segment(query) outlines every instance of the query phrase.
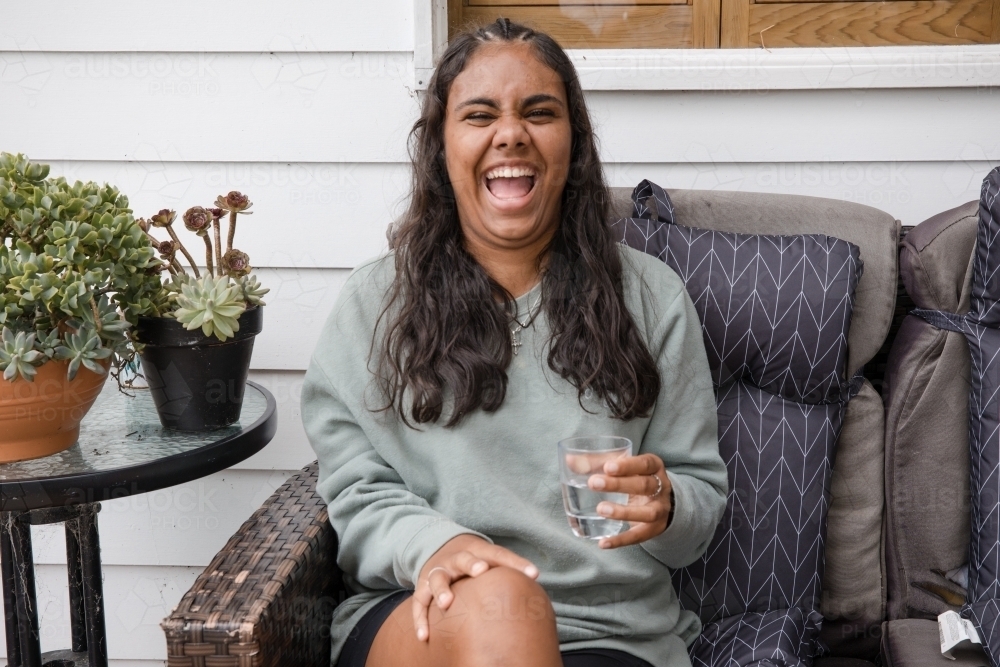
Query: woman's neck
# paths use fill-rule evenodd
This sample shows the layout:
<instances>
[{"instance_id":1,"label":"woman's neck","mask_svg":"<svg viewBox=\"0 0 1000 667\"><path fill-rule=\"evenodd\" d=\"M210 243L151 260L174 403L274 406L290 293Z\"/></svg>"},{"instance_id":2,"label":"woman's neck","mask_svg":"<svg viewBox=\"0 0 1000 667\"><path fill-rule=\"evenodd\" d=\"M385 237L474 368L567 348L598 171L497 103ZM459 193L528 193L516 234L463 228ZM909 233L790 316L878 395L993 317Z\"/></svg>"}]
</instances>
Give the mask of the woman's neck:
<instances>
[{"instance_id":1,"label":"woman's neck","mask_svg":"<svg viewBox=\"0 0 1000 667\"><path fill-rule=\"evenodd\" d=\"M466 236L466 248L478 263L482 266L489 276L515 298L519 297L528 292L538 283L541 270L545 264L545 258L540 259L551 242L551 235L522 247L514 248L502 248L478 242Z\"/></svg>"},{"instance_id":2,"label":"woman's neck","mask_svg":"<svg viewBox=\"0 0 1000 667\"><path fill-rule=\"evenodd\" d=\"M500 285L515 298L519 297L528 292L537 284L540 276L540 267L537 250L533 249L527 252L505 250L501 252L493 251L474 250L470 248L470 252L491 278Z\"/></svg>"}]
</instances>

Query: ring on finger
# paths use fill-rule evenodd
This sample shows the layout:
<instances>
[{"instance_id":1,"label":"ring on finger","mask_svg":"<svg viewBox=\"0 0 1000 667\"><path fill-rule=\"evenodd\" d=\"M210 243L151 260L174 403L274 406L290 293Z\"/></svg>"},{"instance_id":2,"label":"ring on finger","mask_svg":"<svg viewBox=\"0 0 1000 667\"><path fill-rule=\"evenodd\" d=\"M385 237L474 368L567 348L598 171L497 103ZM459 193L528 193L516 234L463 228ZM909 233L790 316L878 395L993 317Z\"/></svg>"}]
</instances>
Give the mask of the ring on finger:
<instances>
[{"instance_id":1,"label":"ring on finger","mask_svg":"<svg viewBox=\"0 0 1000 667\"><path fill-rule=\"evenodd\" d=\"M426 582L430 585L430 579L432 574L437 570L442 570L448 573L447 567L440 566L436 566L430 570L427 574Z\"/></svg>"},{"instance_id":2,"label":"ring on finger","mask_svg":"<svg viewBox=\"0 0 1000 667\"><path fill-rule=\"evenodd\" d=\"M657 488L655 492L651 494L647 494L647 497L658 497L662 493L663 489L663 483L661 478L657 475L653 475L657 482Z\"/></svg>"}]
</instances>

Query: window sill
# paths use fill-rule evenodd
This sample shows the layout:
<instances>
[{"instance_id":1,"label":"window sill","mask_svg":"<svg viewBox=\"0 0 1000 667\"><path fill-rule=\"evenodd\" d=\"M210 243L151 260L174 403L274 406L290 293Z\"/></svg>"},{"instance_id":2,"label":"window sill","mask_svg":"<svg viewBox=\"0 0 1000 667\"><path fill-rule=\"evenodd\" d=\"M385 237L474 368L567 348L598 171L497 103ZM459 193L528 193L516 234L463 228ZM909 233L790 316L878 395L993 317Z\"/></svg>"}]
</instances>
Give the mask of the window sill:
<instances>
[{"instance_id":1,"label":"window sill","mask_svg":"<svg viewBox=\"0 0 1000 667\"><path fill-rule=\"evenodd\" d=\"M675 90L763 91L776 90L821 89L961 87L1000 86L1000 44L964 46L854 47L827 48L626 50L572 50L568 52L578 71L583 89L592 91Z\"/></svg>"},{"instance_id":2,"label":"window sill","mask_svg":"<svg viewBox=\"0 0 1000 667\"><path fill-rule=\"evenodd\" d=\"M990 45L752 49L568 50L579 73L582 86L586 91L756 91L816 89L940 88L1000 86L1000 45ZM418 90L425 90L433 69L416 66L415 81Z\"/></svg>"}]
</instances>

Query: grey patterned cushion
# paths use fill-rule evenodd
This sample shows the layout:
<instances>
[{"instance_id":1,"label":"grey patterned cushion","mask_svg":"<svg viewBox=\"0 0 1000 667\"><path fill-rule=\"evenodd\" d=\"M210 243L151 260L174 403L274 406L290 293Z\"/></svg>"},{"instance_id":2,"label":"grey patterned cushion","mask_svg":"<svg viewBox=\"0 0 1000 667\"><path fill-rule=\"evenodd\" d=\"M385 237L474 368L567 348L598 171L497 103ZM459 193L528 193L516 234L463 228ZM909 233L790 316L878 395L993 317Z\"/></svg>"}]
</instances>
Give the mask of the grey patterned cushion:
<instances>
[{"instance_id":1,"label":"grey patterned cushion","mask_svg":"<svg viewBox=\"0 0 1000 667\"><path fill-rule=\"evenodd\" d=\"M796 608L789 610L778 610L762 613L748 613L726 618L706 625L690 650L693 667L809 667L810 661L799 656L813 656L818 650L816 639L822 619L818 612Z\"/></svg>"},{"instance_id":2,"label":"grey patterned cushion","mask_svg":"<svg viewBox=\"0 0 1000 667\"><path fill-rule=\"evenodd\" d=\"M673 208L665 191L645 180L637 188L635 217L614 223L623 243L661 258L681 276L702 319L707 352L716 387L742 377L760 388L792 400L810 403L840 401L847 386L844 376L847 356L847 338L853 306L854 292L863 269L856 246L839 239L820 235L776 236L717 232L673 224Z\"/></svg>"},{"instance_id":3,"label":"grey patterned cushion","mask_svg":"<svg viewBox=\"0 0 1000 667\"><path fill-rule=\"evenodd\" d=\"M848 331L862 266L857 245L823 235L765 236L708 231L675 224L670 196L655 184L643 180L633 193L634 217L617 221L614 227L622 242L662 259L682 277L700 315L713 378L717 388L720 450L729 470L730 490L726 512L704 557L672 574L683 607L697 612L707 628L691 651L694 663L717 666L758 662L766 656L775 665L809 664L815 654L821 617L816 612L822 582L823 546L833 452L840 430L846 402L859 385L845 377Z\"/></svg>"}]
</instances>

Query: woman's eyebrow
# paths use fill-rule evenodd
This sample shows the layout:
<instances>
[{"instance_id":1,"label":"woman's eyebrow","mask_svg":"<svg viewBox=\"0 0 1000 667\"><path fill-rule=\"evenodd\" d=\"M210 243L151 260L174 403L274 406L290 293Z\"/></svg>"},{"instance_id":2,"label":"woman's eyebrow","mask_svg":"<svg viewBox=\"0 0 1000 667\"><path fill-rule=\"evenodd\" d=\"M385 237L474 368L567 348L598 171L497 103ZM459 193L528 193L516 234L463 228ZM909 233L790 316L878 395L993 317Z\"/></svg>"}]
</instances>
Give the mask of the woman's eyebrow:
<instances>
[{"instance_id":1,"label":"woman's eyebrow","mask_svg":"<svg viewBox=\"0 0 1000 667\"><path fill-rule=\"evenodd\" d=\"M565 106L561 99L549 94L536 94L524 99L521 104L522 107L527 107L542 103L555 103L561 106Z\"/></svg>"},{"instance_id":2,"label":"woman's eyebrow","mask_svg":"<svg viewBox=\"0 0 1000 667\"><path fill-rule=\"evenodd\" d=\"M456 109L460 109L469 106L483 105L499 110L500 106L498 102L492 99L480 97L478 98L474 98L464 101L457 106Z\"/></svg>"}]
</instances>

